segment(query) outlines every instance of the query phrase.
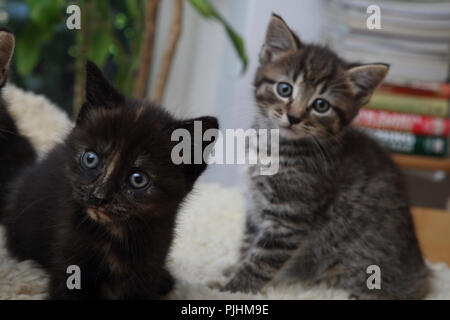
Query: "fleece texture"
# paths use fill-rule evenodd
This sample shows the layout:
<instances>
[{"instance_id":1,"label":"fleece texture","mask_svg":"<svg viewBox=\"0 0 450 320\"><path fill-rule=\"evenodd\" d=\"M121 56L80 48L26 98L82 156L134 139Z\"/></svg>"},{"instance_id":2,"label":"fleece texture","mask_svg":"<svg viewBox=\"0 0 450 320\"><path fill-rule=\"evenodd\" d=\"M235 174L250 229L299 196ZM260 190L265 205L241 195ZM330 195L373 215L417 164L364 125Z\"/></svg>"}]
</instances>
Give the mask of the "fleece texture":
<instances>
[{"instance_id":1,"label":"fleece texture","mask_svg":"<svg viewBox=\"0 0 450 320\"><path fill-rule=\"evenodd\" d=\"M245 200L239 188L225 187L218 184L199 184L188 198L178 217L176 236L168 262L170 270L177 279L177 286L169 298L176 299L348 299L348 293L341 290L330 289L323 286L306 287L294 279L286 279L282 282L269 286L265 292L257 295L240 293L234 294L209 289L207 284L216 281L223 282L222 270L237 262L240 243L243 234L245 217ZM73 125L66 114L44 97L23 91L10 85L4 89L3 96L8 103L11 113L16 120L21 131L29 137L42 156L56 143L62 140ZM0 299L45 299L47 295L48 275L33 261L18 261L9 255L5 246L5 230L0 225ZM429 264L433 272L431 291L427 299L450 299L450 269L444 264Z\"/></svg>"}]
</instances>

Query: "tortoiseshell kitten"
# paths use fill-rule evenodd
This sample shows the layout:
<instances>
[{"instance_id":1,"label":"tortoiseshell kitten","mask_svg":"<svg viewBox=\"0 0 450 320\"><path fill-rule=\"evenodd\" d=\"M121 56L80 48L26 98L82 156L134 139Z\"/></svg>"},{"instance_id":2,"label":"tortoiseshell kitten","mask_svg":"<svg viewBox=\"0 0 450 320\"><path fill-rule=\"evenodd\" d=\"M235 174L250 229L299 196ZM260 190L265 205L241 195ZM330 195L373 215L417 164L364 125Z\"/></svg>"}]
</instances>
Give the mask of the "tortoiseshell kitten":
<instances>
[{"instance_id":1,"label":"tortoiseshell kitten","mask_svg":"<svg viewBox=\"0 0 450 320\"><path fill-rule=\"evenodd\" d=\"M196 180L205 169L207 163L174 165L171 159L172 142L171 135L174 129L183 128L193 134L193 120L178 121L162 109L142 100L136 100L123 96L112 87L93 63L87 62L86 101L81 110L74 128L64 142L54 148L43 161L26 169L14 183L4 214L8 248L18 259L34 259L46 268L50 275L50 297L54 299L147 299L162 298L172 289L174 281L165 267L166 259L174 234L174 224L177 211ZM69 276L67 270L70 265L77 265L81 271L81 289L68 289L66 283ZM194 119L202 122L203 131L218 127L217 120L211 117Z\"/></svg>"},{"instance_id":2,"label":"tortoiseshell kitten","mask_svg":"<svg viewBox=\"0 0 450 320\"><path fill-rule=\"evenodd\" d=\"M363 299L416 299L424 297L428 288L428 270L424 263L416 237L401 174L386 152L372 140L349 126L361 106L366 104L387 73L389 67L384 64L349 64L325 47L303 44L279 16L274 15L269 24L255 79L255 94L258 110L253 128L280 129L279 154L279 172L271 176L259 175L258 165L250 166L248 173L250 198L247 213L245 238L239 263L228 271L232 277L222 289L231 291L258 292L279 276L294 275L309 284L323 283L349 291L352 296ZM368 288L367 281L372 273L367 268L373 264L380 268L381 288Z\"/></svg>"},{"instance_id":3,"label":"tortoiseshell kitten","mask_svg":"<svg viewBox=\"0 0 450 320\"><path fill-rule=\"evenodd\" d=\"M15 176L17 176L19 170L24 167L34 162L36 158L36 154L31 144L28 139L21 135L7 108L6 104L1 95L2 91L7 79L7 75L8 67L14 51L15 41L14 35L5 29L0 29L0 217L1 215L1 209L9 181Z\"/></svg>"}]
</instances>

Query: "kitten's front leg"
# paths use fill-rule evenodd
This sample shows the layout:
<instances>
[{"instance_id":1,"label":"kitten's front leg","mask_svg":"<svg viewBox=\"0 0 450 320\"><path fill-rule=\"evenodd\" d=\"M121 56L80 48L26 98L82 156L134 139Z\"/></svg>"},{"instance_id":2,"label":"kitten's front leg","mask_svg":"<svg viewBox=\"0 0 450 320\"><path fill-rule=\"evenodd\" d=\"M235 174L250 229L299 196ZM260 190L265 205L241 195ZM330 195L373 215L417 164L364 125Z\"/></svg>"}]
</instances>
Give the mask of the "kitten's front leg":
<instances>
[{"instance_id":1,"label":"kitten's front leg","mask_svg":"<svg viewBox=\"0 0 450 320\"><path fill-rule=\"evenodd\" d=\"M159 279L158 278L157 287L157 294L162 297L167 296L173 289L175 285L175 280L168 270L167 269L163 269Z\"/></svg>"},{"instance_id":2,"label":"kitten's front leg","mask_svg":"<svg viewBox=\"0 0 450 320\"><path fill-rule=\"evenodd\" d=\"M239 257L239 261L242 261L246 259L249 251L254 244L258 231L257 225L252 219L252 215L247 212L246 224L244 236L241 246L240 251ZM237 265L231 265L223 270L222 274L226 277L229 277L237 271Z\"/></svg>"},{"instance_id":3,"label":"kitten's front leg","mask_svg":"<svg viewBox=\"0 0 450 320\"><path fill-rule=\"evenodd\" d=\"M249 251L246 259L239 264L234 275L222 289L233 292L249 292L256 293L262 290L283 268L292 257L299 246L298 232L290 228L280 225L272 225L258 234L254 246Z\"/></svg>"}]
</instances>

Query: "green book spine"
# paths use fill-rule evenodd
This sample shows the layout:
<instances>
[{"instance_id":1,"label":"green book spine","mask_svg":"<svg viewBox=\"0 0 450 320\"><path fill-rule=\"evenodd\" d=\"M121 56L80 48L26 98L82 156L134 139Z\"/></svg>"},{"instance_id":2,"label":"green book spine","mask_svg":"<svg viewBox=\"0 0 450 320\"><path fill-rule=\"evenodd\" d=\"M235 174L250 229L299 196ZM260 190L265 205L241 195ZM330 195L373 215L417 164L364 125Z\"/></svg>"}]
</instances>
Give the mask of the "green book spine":
<instances>
[{"instance_id":1,"label":"green book spine","mask_svg":"<svg viewBox=\"0 0 450 320\"><path fill-rule=\"evenodd\" d=\"M427 115L442 117L447 117L449 114L449 100L442 98L435 98L415 96L402 95L380 92L376 92L368 104L370 108L382 110L386 110Z\"/></svg>"},{"instance_id":2,"label":"green book spine","mask_svg":"<svg viewBox=\"0 0 450 320\"><path fill-rule=\"evenodd\" d=\"M448 141L445 137L433 136L420 136L410 133L373 129L363 129L367 133L389 150L393 152L433 156L442 157L447 154Z\"/></svg>"}]
</instances>

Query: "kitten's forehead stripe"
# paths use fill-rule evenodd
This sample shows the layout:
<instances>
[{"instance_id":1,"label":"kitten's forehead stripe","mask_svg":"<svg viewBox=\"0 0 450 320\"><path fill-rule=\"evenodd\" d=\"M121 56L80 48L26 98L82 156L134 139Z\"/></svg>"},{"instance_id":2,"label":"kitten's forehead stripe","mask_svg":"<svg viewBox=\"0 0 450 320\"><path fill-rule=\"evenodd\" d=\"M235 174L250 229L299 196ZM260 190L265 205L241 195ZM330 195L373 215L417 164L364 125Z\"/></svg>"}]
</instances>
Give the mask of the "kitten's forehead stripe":
<instances>
[{"instance_id":1,"label":"kitten's forehead stripe","mask_svg":"<svg viewBox=\"0 0 450 320\"><path fill-rule=\"evenodd\" d=\"M276 81L271 79L267 77L264 77L260 79L255 83L256 88L257 87L258 87L265 83L271 84L275 84L276 82Z\"/></svg>"},{"instance_id":2,"label":"kitten's forehead stripe","mask_svg":"<svg viewBox=\"0 0 450 320\"><path fill-rule=\"evenodd\" d=\"M294 70L293 76L293 80L294 84L296 82L299 75L302 74L303 74L303 78L305 78L305 74L306 70L304 70L304 66L302 62L301 63L297 63Z\"/></svg>"},{"instance_id":3,"label":"kitten's forehead stripe","mask_svg":"<svg viewBox=\"0 0 450 320\"><path fill-rule=\"evenodd\" d=\"M327 91L328 87L328 83L324 83L319 92L320 95L322 95Z\"/></svg>"},{"instance_id":4,"label":"kitten's forehead stripe","mask_svg":"<svg viewBox=\"0 0 450 320\"><path fill-rule=\"evenodd\" d=\"M327 82L333 78L334 76L335 78L335 73L334 66L332 66L332 67L327 73L323 72L325 73L321 75L320 74L318 78L314 80L313 85L316 87L322 83Z\"/></svg>"},{"instance_id":5,"label":"kitten's forehead stripe","mask_svg":"<svg viewBox=\"0 0 450 320\"><path fill-rule=\"evenodd\" d=\"M105 182L111 175L114 171L119 161L120 157L120 152L118 151L117 150L113 157L110 163L105 174L104 178Z\"/></svg>"},{"instance_id":6,"label":"kitten's forehead stripe","mask_svg":"<svg viewBox=\"0 0 450 320\"><path fill-rule=\"evenodd\" d=\"M142 105L137 109L136 114L136 118L135 116L136 121L139 120L140 116L141 117L145 110L145 107Z\"/></svg>"}]
</instances>

